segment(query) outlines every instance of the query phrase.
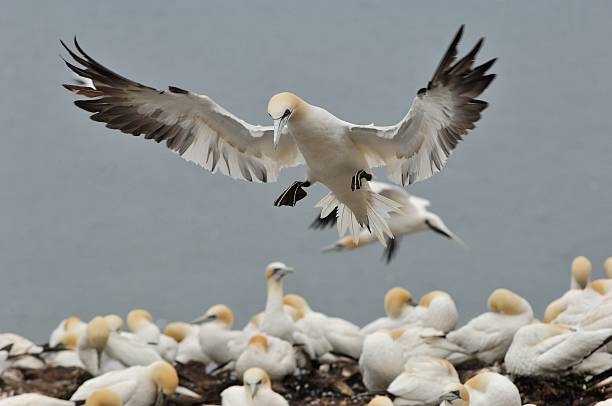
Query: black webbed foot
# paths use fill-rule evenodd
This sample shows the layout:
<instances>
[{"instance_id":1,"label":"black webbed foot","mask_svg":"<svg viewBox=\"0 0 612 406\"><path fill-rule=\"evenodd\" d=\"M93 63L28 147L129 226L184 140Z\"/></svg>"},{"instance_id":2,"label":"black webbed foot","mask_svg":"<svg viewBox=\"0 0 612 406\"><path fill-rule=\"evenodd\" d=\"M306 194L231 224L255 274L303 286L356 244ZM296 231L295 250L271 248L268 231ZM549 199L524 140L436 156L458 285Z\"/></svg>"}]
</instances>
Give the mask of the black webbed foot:
<instances>
[{"instance_id":1,"label":"black webbed foot","mask_svg":"<svg viewBox=\"0 0 612 406\"><path fill-rule=\"evenodd\" d=\"M310 186L310 182L306 181L295 181L292 185L285 190L274 202L274 206L278 207L283 206L295 206L296 202L306 197L307 193L302 188Z\"/></svg>"},{"instance_id":2,"label":"black webbed foot","mask_svg":"<svg viewBox=\"0 0 612 406\"><path fill-rule=\"evenodd\" d=\"M351 182L351 190L354 191L360 189L362 185L362 179L366 179L367 181L371 181L372 179L372 174L370 174L363 170L360 170L352 177Z\"/></svg>"}]
</instances>

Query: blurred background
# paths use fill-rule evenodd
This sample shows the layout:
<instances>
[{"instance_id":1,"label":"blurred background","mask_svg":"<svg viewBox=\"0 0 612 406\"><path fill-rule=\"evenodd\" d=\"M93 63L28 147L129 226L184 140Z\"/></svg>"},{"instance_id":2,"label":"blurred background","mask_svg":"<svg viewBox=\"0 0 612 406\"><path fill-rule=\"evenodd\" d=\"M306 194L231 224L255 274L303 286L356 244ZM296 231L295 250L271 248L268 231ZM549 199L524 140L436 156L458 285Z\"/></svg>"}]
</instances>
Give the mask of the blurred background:
<instances>
[{"instance_id":1,"label":"blurred background","mask_svg":"<svg viewBox=\"0 0 612 406\"><path fill-rule=\"evenodd\" d=\"M282 260L298 271L286 279L286 290L304 294L315 309L363 323L383 314L382 298L388 287L402 285L418 296L432 289L445 289L455 298L463 321L485 310L487 295L497 287L507 287L529 299L539 316L547 303L568 288L570 262L575 255L586 255L593 261L595 277L603 277L602 262L612 251L612 115L610 109L612 56L611 2L445 1L416 2L322 1L298 2L240 1L62 1L45 2L21 0L4 4L0 24L0 331L13 331L42 342L60 319L74 313L85 319L100 313L125 313L136 306L149 309L158 320L190 320L214 303L225 302L235 310L239 327L265 304L264 266L272 260ZM336 230L317 231L306 229L317 214L314 204L327 192L319 185L295 208L274 208L272 202L291 181L303 178L304 168L286 170L276 184L251 184L211 174L152 143L106 129L72 104L74 97L59 86L73 78L60 59L60 38L70 41L75 34L91 56L131 79L162 89L171 84L207 95L248 122L271 125L265 109L270 95L287 89L351 122L393 124L404 116L416 91L425 85L460 24L467 29L460 50L467 51L481 35L487 37L479 61L500 57L493 70L499 76L482 98L491 103L477 127L457 149L442 173L407 190L432 201L432 207L469 246L467 250L430 232L403 239L396 260L388 266L380 261L382 246L374 245L352 253L320 254L320 248L336 240Z\"/></svg>"}]
</instances>

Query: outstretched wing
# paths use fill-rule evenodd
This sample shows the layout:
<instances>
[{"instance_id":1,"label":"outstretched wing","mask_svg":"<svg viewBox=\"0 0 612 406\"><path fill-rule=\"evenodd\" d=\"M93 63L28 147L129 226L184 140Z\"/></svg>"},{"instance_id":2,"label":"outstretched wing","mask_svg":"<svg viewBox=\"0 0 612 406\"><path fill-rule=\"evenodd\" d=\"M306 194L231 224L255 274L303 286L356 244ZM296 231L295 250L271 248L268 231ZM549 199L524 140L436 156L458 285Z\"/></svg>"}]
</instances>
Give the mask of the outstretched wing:
<instances>
[{"instance_id":1,"label":"outstretched wing","mask_svg":"<svg viewBox=\"0 0 612 406\"><path fill-rule=\"evenodd\" d=\"M419 90L406 117L396 125L387 127L351 125L350 136L364 153L370 166L386 166L388 176L394 181L403 185L426 179L439 171L457 145L480 118L482 111L488 106L486 102L476 99L489 85L496 75L486 73L494 63L495 59L473 68L476 56L483 43L482 38L467 55L455 63L457 52L457 46L462 36L464 27L462 25L435 72L427 87Z\"/></svg>"},{"instance_id":2,"label":"outstretched wing","mask_svg":"<svg viewBox=\"0 0 612 406\"><path fill-rule=\"evenodd\" d=\"M130 80L111 71L86 54L75 39L75 52L62 43L76 63L65 62L73 72L91 82L94 86L65 84L64 88L87 98L74 102L77 106L94 114L89 117L93 120L106 123L106 127L137 136L143 135L145 139L152 139L159 143L165 141L167 147L189 161L194 162L213 173L219 171L234 178L258 182L268 182L275 181L281 168L303 164L303 158L291 137L281 137L276 150L273 145L273 128L252 125L236 117L208 97L174 87L161 91Z\"/></svg>"}]
</instances>

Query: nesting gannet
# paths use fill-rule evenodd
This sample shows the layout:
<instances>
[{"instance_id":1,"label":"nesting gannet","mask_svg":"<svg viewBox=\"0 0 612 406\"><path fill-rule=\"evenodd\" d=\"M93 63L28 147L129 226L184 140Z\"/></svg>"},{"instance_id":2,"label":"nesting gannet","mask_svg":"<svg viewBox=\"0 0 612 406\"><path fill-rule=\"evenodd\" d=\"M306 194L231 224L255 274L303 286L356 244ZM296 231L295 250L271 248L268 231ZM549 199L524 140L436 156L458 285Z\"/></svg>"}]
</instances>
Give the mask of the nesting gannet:
<instances>
[{"instance_id":1,"label":"nesting gannet","mask_svg":"<svg viewBox=\"0 0 612 406\"><path fill-rule=\"evenodd\" d=\"M164 330L164 334L174 339L178 344L178 349L176 359L177 362L182 363L187 363L191 361L196 361L206 364L210 362L209 358L203 351L200 345L199 336L200 330L199 326L183 322L174 322L167 325Z\"/></svg>"},{"instance_id":2,"label":"nesting gannet","mask_svg":"<svg viewBox=\"0 0 612 406\"><path fill-rule=\"evenodd\" d=\"M59 324L52 332L49 339L49 347L56 347L60 342L61 338L65 332L80 331L87 323L82 322L79 317L75 316L70 316L70 317L63 319Z\"/></svg>"},{"instance_id":3,"label":"nesting gannet","mask_svg":"<svg viewBox=\"0 0 612 406\"><path fill-rule=\"evenodd\" d=\"M577 373L596 374L603 372L612 366L612 353L597 351L612 340L612 329L603 329L594 331L572 330L568 326L538 323L525 326L518 330L505 357L505 364L507 372L514 375L533 376L557 376L565 374Z\"/></svg>"},{"instance_id":4,"label":"nesting gannet","mask_svg":"<svg viewBox=\"0 0 612 406\"><path fill-rule=\"evenodd\" d=\"M403 348L397 341L403 332L401 329L379 331L366 336L363 346L362 353L359 359L359 367L363 377L363 382L365 386L370 392L386 390L390 383L402 372L404 367Z\"/></svg>"},{"instance_id":5,"label":"nesting gannet","mask_svg":"<svg viewBox=\"0 0 612 406\"><path fill-rule=\"evenodd\" d=\"M397 398L393 401L395 406L433 406L439 403L440 396L443 392L445 387L452 383L459 383L459 378L454 366L444 359L426 357L410 359L406 364L402 373L393 380L386 390Z\"/></svg>"},{"instance_id":6,"label":"nesting gannet","mask_svg":"<svg viewBox=\"0 0 612 406\"><path fill-rule=\"evenodd\" d=\"M602 298L601 302L596 305L585 313L578 324L577 328L587 330L596 330L606 328L612 328L612 295L607 295Z\"/></svg>"},{"instance_id":7,"label":"nesting gannet","mask_svg":"<svg viewBox=\"0 0 612 406\"><path fill-rule=\"evenodd\" d=\"M274 127L254 126L239 119L207 97L174 87L161 91L132 81L109 70L87 55L75 40L76 53L61 42L79 67L67 62L67 66L78 75L92 80L93 86L63 85L69 90L92 100L77 100L77 106L93 114L91 119L106 123L107 127L161 142L187 160L192 161L213 172L218 170L235 178L259 182L273 182L282 168L306 163L307 173L305 180L295 182L276 199L275 206L292 205L306 196L304 188L321 181L331 192L319 202L322 218L338 208L338 230L341 235L349 228L356 241L361 225L367 226L381 242L393 236L386 222L389 212L397 210L398 204L371 191L367 181L372 180L371 167L386 166L388 178L403 185L426 179L439 171L456 146L479 119L487 103L476 98L487 88L496 75L486 73L496 60L474 67L475 59L483 40L461 59L457 60L457 46L463 33L462 25L426 87L419 90L406 116L394 126L357 125L341 120L322 108L310 104L290 93L281 93L271 97L267 110L274 122Z\"/></svg>"},{"instance_id":8,"label":"nesting gannet","mask_svg":"<svg viewBox=\"0 0 612 406\"><path fill-rule=\"evenodd\" d=\"M105 315L104 318L108 327L111 332L120 332L122 328L124 323L122 318L119 316L115 314Z\"/></svg>"},{"instance_id":9,"label":"nesting gannet","mask_svg":"<svg viewBox=\"0 0 612 406\"><path fill-rule=\"evenodd\" d=\"M114 332L109 334L107 342L104 349L104 353L112 359L117 361L126 367L135 366L146 366L162 360L162 357L157 350L155 346L150 345L132 336L125 334L119 334ZM105 372L109 370L108 368L102 368Z\"/></svg>"},{"instance_id":10,"label":"nesting gannet","mask_svg":"<svg viewBox=\"0 0 612 406\"><path fill-rule=\"evenodd\" d=\"M29 340L19 335L11 333L0 333L0 372L5 369L10 367L21 368L42 368L45 364L40 355L43 351L42 347L38 346Z\"/></svg>"},{"instance_id":11,"label":"nesting gannet","mask_svg":"<svg viewBox=\"0 0 612 406\"><path fill-rule=\"evenodd\" d=\"M386 396L377 395L369 402L367 406L393 406L393 402Z\"/></svg>"},{"instance_id":12,"label":"nesting gannet","mask_svg":"<svg viewBox=\"0 0 612 406\"><path fill-rule=\"evenodd\" d=\"M489 296L488 303L490 311L478 316L459 329L451 332L446 336L448 340L464 349L466 353L472 354L476 358L489 365L502 360L511 343L515 333L520 328L530 323L533 318L533 310L527 301L515 293L506 289L497 289Z\"/></svg>"},{"instance_id":13,"label":"nesting gannet","mask_svg":"<svg viewBox=\"0 0 612 406\"><path fill-rule=\"evenodd\" d=\"M280 262L273 262L266 267L265 274L267 289L267 299L263 316L261 323L260 330L266 334L280 338L287 341L293 341L294 321L285 311L283 300L284 295L283 288L283 278L288 274L293 272L293 269Z\"/></svg>"},{"instance_id":14,"label":"nesting gannet","mask_svg":"<svg viewBox=\"0 0 612 406\"><path fill-rule=\"evenodd\" d=\"M127 320L128 329L141 341L154 347L159 354L166 360L173 363L177 352L177 344L175 340L161 333L159 327L154 323L151 315L148 311L141 309L137 309L129 312Z\"/></svg>"},{"instance_id":15,"label":"nesting gannet","mask_svg":"<svg viewBox=\"0 0 612 406\"><path fill-rule=\"evenodd\" d=\"M222 406L289 406L289 403L280 395L272 390L270 378L265 370L258 368L253 368L246 371L243 376L243 386L233 386L224 390L221 394L222 402Z\"/></svg>"},{"instance_id":16,"label":"nesting gannet","mask_svg":"<svg viewBox=\"0 0 612 406\"><path fill-rule=\"evenodd\" d=\"M67 349L63 350L59 350L54 349L53 351L43 353L42 355L47 366L77 367L85 369L85 368L78 354L78 348L79 334L74 331L67 331L57 340L57 344L62 344Z\"/></svg>"},{"instance_id":17,"label":"nesting gannet","mask_svg":"<svg viewBox=\"0 0 612 406\"><path fill-rule=\"evenodd\" d=\"M388 223L394 239L388 241L383 257L387 262L391 261L396 253L401 237L424 231L432 231L456 241L460 244L464 245L460 238L455 235L446 225L440 217L427 209L431 205L428 200L409 194L402 187L378 181L370 181L369 186L372 191L401 204L401 208L396 212L391 213ZM358 240L359 244L355 243L352 237L344 237L324 249L324 252L352 250L366 245L376 241L376 236L366 230L361 230ZM324 218L317 217L310 228L324 228L328 226L333 227L337 221L337 213L334 211Z\"/></svg>"},{"instance_id":18,"label":"nesting gannet","mask_svg":"<svg viewBox=\"0 0 612 406\"><path fill-rule=\"evenodd\" d=\"M427 327L435 329L445 333L451 331L456 327L458 320L458 313L455 303L452 298L447 292L436 290L427 293L420 298L419 303L418 324Z\"/></svg>"},{"instance_id":19,"label":"nesting gannet","mask_svg":"<svg viewBox=\"0 0 612 406\"><path fill-rule=\"evenodd\" d=\"M457 383L448 385L440 398L443 402L441 406L522 406L520 394L516 386L506 377L497 373L487 371L478 374L470 379L463 385Z\"/></svg>"},{"instance_id":20,"label":"nesting gannet","mask_svg":"<svg viewBox=\"0 0 612 406\"><path fill-rule=\"evenodd\" d=\"M115 391L120 397L125 406L147 406L164 404L164 398L176 392L179 380L176 370L171 365L164 361L159 361L148 366L137 366L118 371L112 371L84 382L71 397L72 401L86 400L94 391L105 388Z\"/></svg>"},{"instance_id":21,"label":"nesting gannet","mask_svg":"<svg viewBox=\"0 0 612 406\"><path fill-rule=\"evenodd\" d=\"M76 348L78 355L86 370L91 374L95 376L103 372L103 354L108 342L110 334L107 323L103 317L99 316L89 321L79 334ZM70 332L63 335L61 339L63 345L70 346L73 339L74 332Z\"/></svg>"},{"instance_id":22,"label":"nesting gannet","mask_svg":"<svg viewBox=\"0 0 612 406\"><path fill-rule=\"evenodd\" d=\"M405 289L400 287L395 287L388 290L384 299L384 307L387 317L380 318L370 323L362 328L362 333L367 334L383 329L390 329L399 327L403 325L408 321L413 321L417 318L415 307L416 304L411 293Z\"/></svg>"},{"instance_id":23,"label":"nesting gannet","mask_svg":"<svg viewBox=\"0 0 612 406\"><path fill-rule=\"evenodd\" d=\"M346 355L357 360L361 354L365 336L360 331L359 327L352 323L343 319L336 317L331 317L319 312L313 311L306 300L302 296L295 294L289 294L284 296L283 302L288 305L298 310L302 315L295 323L294 339L296 343L304 344L308 347L312 341L319 344L312 352L318 357L322 356L331 351L339 355ZM313 359L313 355L309 353Z\"/></svg>"},{"instance_id":24,"label":"nesting gannet","mask_svg":"<svg viewBox=\"0 0 612 406\"><path fill-rule=\"evenodd\" d=\"M218 365L222 365L226 364L236 357L229 348L228 343L240 337L243 332L232 329L234 318L233 313L229 307L222 304L211 306L204 315L192 322L194 324L200 324L199 339L200 346L204 354L211 360Z\"/></svg>"},{"instance_id":25,"label":"nesting gannet","mask_svg":"<svg viewBox=\"0 0 612 406\"><path fill-rule=\"evenodd\" d=\"M296 369L296 356L292 345L288 342L275 337L257 334L252 336L247 347L236 361L235 370L239 376L243 376L246 371L252 368L259 368L264 369L272 380L282 380L285 376L293 374Z\"/></svg>"},{"instance_id":26,"label":"nesting gannet","mask_svg":"<svg viewBox=\"0 0 612 406\"><path fill-rule=\"evenodd\" d=\"M442 331L432 328L415 325L401 327L404 331L397 341L401 346L403 350L403 356L405 360L413 358L427 356L437 358L445 359L455 365L459 365L467 361L472 359L472 355L467 353L463 348L451 342L446 338L446 334Z\"/></svg>"}]
</instances>

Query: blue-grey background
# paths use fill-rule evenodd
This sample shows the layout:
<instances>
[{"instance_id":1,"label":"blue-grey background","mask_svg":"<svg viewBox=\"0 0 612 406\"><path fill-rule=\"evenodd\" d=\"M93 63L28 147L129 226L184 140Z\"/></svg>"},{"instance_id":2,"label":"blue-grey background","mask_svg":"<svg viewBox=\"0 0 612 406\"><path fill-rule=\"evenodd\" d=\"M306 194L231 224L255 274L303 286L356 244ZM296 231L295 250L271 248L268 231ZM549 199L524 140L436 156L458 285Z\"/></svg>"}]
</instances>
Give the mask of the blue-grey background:
<instances>
[{"instance_id":1,"label":"blue-grey background","mask_svg":"<svg viewBox=\"0 0 612 406\"><path fill-rule=\"evenodd\" d=\"M602 260L612 253L612 120L610 97L612 91L611 2L601 1L580 2L478 1L380 2L358 1L181 1L42 2L23 0L3 3L0 25L0 328L43 340L60 319L73 313L85 318L108 312L124 314L133 307L146 307L160 320L191 319L216 302L226 302L236 311L239 326L264 305L263 267L271 260L283 260L299 271L286 279L287 290L304 294L315 308L363 323L382 314L382 298L387 288L401 284L418 296L432 289L447 289L457 301L463 321L484 310L487 295L496 287L512 288L530 300L537 312L568 287L570 260L577 254L590 256L600 277ZM405 115L415 91L425 85L456 30L465 22L464 52L482 35L487 37L480 61L499 56L494 71L500 75L483 97L492 104L467 140L460 145L442 173L408 190L433 201L433 207L470 246L468 251L432 233L403 239L397 260L388 267L379 261L382 247L372 246L351 254L320 254L319 249L336 239L335 229L319 233L305 228L317 213L313 206L326 191L317 185L297 208L273 208L272 201L291 181L302 178L303 167L283 172L279 184L250 184L206 172L153 143L108 130L72 105L73 96L59 86L72 78L59 59L59 41L77 35L88 53L122 74L155 87L175 85L206 94L251 123L270 124L266 111L267 98L278 91L289 90L351 122L391 124Z\"/></svg>"}]
</instances>

